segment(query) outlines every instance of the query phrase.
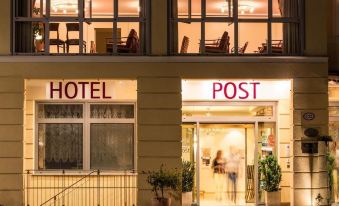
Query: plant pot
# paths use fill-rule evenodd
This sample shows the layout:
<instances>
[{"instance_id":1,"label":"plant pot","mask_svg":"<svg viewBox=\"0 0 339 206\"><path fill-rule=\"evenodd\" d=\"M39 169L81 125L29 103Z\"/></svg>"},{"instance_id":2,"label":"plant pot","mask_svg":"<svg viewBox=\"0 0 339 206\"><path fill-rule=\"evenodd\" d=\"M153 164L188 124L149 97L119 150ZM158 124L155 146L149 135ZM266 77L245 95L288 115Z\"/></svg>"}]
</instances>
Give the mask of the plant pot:
<instances>
[{"instance_id":1,"label":"plant pot","mask_svg":"<svg viewBox=\"0 0 339 206\"><path fill-rule=\"evenodd\" d=\"M152 206L170 206L171 204L171 199L169 198L153 198L152 201Z\"/></svg>"},{"instance_id":2,"label":"plant pot","mask_svg":"<svg viewBox=\"0 0 339 206\"><path fill-rule=\"evenodd\" d=\"M182 206L191 206L192 204L193 199L192 196L192 192L183 192L182 195Z\"/></svg>"},{"instance_id":3,"label":"plant pot","mask_svg":"<svg viewBox=\"0 0 339 206\"><path fill-rule=\"evenodd\" d=\"M280 191L277 191L273 192L265 192L265 196L266 206L280 206L281 200L281 193Z\"/></svg>"},{"instance_id":4,"label":"plant pot","mask_svg":"<svg viewBox=\"0 0 339 206\"><path fill-rule=\"evenodd\" d=\"M44 49L44 42L41 40L35 40L35 48L36 52L42 52Z\"/></svg>"}]
</instances>

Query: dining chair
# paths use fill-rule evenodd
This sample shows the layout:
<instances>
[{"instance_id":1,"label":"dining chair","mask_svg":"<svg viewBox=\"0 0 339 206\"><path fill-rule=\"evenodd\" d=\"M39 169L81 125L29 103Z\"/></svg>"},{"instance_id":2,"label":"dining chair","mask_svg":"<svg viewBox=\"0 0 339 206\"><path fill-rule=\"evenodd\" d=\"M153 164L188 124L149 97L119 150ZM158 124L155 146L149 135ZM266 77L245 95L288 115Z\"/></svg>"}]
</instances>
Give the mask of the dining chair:
<instances>
[{"instance_id":1,"label":"dining chair","mask_svg":"<svg viewBox=\"0 0 339 206\"><path fill-rule=\"evenodd\" d=\"M66 39L67 39L66 41L67 53L69 53L70 46L80 46L80 24L78 23L66 23L66 30L67 28ZM74 32L78 33L78 38L70 38L70 33L74 33ZM86 43L87 42L83 41L83 46L85 54L86 52Z\"/></svg>"},{"instance_id":2,"label":"dining chair","mask_svg":"<svg viewBox=\"0 0 339 206\"><path fill-rule=\"evenodd\" d=\"M225 31L220 39L209 40L205 40L205 52L208 53L230 53L230 38L227 31ZM207 43L210 42L212 43Z\"/></svg>"},{"instance_id":3,"label":"dining chair","mask_svg":"<svg viewBox=\"0 0 339 206\"><path fill-rule=\"evenodd\" d=\"M122 37L128 39L125 41L121 41L121 43L117 45L117 52L120 53L138 53L140 48L140 44L139 39L137 32L133 29L131 29L129 34L128 37Z\"/></svg>"},{"instance_id":4,"label":"dining chair","mask_svg":"<svg viewBox=\"0 0 339 206\"><path fill-rule=\"evenodd\" d=\"M49 41L49 45L52 46L57 46L57 52L60 53L60 47L64 48L63 49L63 53L65 53L65 41L64 41L60 39L59 30L59 25L61 24L57 23L50 23L49 26L49 32L51 35L51 32L56 32L56 38L50 38Z\"/></svg>"},{"instance_id":5,"label":"dining chair","mask_svg":"<svg viewBox=\"0 0 339 206\"><path fill-rule=\"evenodd\" d=\"M189 38L186 36L184 36L182 42L180 52L180 54L186 54L188 50L189 42Z\"/></svg>"}]
</instances>

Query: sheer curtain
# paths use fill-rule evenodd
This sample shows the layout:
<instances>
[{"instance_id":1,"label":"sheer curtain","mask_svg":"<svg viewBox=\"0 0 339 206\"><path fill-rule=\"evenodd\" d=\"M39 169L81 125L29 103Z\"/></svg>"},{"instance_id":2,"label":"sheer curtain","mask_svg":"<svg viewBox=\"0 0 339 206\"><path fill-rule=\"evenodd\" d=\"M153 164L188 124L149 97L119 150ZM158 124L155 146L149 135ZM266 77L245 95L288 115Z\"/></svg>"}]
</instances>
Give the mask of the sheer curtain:
<instances>
[{"instance_id":1,"label":"sheer curtain","mask_svg":"<svg viewBox=\"0 0 339 206\"><path fill-rule=\"evenodd\" d=\"M300 28L298 23L283 23L283 50L284 54L299 54L301 50L300 45ZM299 0L278 0L280 12L282 17L289 18L289 17L293 18L297 18L300 16L298 7L301 6Z\"/></svg>"}]
</instances>

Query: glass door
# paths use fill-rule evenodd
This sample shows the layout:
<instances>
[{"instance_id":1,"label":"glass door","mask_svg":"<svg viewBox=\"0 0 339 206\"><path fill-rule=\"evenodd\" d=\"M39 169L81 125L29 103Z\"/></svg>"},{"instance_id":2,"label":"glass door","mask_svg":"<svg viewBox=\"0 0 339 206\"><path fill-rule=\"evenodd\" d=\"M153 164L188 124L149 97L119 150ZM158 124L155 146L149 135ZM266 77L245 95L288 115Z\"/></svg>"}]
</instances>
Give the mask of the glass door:
<instances>
[{"instance_id":1,"label":"glass door","mask_svg":"<svg viewBox=\"0 0 339 206\"><path fill-rule=\"evenodd\" d=\"M198 130L199 142L200 164L197 165L199 188L199 205L203 206L246 205L252 205L255 201L254 164L255 156L255 129L254 124L200 124Z\"/></svg>"},{"instance_id":2,"label":"glass door","mask_svg":"<svg viewBox=\"0 0 339 206\"><path fill-rule=\"evenodd\" d=\"M198 194L197 167L196 168L197 162L197 155L198 157L197 150L197 124L193 123L189 123L187 124L183 124L182 127L182 161L185 162L189 162L195 166L195 171L194 185L192 193L192 201L193 203L197 203L199 198L197 194Z\"/></svg>"}]
</instances>

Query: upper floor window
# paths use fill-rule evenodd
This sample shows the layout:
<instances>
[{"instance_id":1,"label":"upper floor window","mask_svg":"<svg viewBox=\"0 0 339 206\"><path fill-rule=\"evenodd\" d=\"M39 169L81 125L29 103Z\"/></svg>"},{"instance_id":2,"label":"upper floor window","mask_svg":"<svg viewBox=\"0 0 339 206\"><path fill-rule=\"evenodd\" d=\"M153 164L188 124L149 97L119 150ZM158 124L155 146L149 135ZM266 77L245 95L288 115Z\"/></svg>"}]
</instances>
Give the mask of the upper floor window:
<instances>
[{"instance_id":1,"label":"upper floor window","mask_svg":"<svg viewBox=\"0 0 339 206\"><path fill-rule=\"evenodd\" d=\"M171 27L170 50L171 54L240 55L246 54L261 55L302 55L304 34L303 24L304 20L303 14L304 4L304 0L171 0L171 8L170 29Z\"/></svg>"},{"instance_id":2,"label":"upper floor window","mask_svg":"<svg viewBox=\"0 0 339 206\"><path fill-rule=\"evenodd\" d=\"M101 54L108 55L113 54L136 55L141 55L146 53L146 0L15 0L14 6L13 35L14 40L13 51L16 54L26 53L37 54L58 54L62 55L75 54Z\"/></svg>"}]
</instances>

